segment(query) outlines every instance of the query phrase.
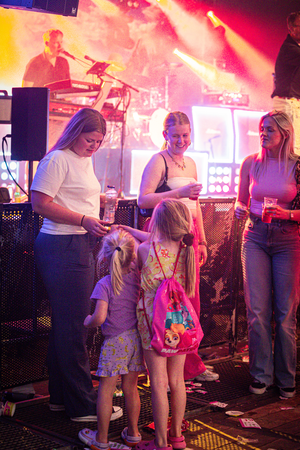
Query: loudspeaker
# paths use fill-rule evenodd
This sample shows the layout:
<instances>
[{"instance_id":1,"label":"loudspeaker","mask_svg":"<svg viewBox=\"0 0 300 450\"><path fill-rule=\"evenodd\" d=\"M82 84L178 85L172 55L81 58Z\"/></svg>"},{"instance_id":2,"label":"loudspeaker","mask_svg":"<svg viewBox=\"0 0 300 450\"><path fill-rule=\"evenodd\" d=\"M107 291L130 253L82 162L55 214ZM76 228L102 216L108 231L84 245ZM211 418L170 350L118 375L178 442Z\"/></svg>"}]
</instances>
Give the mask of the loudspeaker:
<instances>
[{"instance_id":1,"label":"loudspeaker","mask_svg":"<svg viewBox=\"0 0 300 450\"><path fill-rule=\"evenodd\" d=\"M5 0L2 2L0 2L0 6L8 8L18 9L23 10L31 10L36 12L49 13L67 16L77 17L78 6L79 0Z\"/></svg>"},{"instance_id":2,"label":"loudspeaker","mask_svg":"<svg viewBox=\"0 0 300 450\"><path fill-rule=\"evenodd\" d=\"M47 151L48 143L49 107L49 89L44 87L12 88L12 97L11 132L12 136L11 141L11 159L19 161L40 161Z\"/></svg>"}]
</instances>

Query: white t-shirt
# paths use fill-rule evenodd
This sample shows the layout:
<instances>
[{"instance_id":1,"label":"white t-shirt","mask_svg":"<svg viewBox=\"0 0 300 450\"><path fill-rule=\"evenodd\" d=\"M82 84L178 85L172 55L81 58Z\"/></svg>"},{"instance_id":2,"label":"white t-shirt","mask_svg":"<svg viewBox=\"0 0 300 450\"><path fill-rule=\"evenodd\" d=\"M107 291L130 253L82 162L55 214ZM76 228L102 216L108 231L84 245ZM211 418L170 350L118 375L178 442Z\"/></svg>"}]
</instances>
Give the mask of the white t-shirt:
<instances>
[{"instance_id":1,"label":"white t-shirt","mask_svg":"<svg viewBox=\"0 0 300 450\"><path fill-rule=\"evenodd\" d=\"M57 150L50 152L40 161L33 181L31 186L31 190L39 191L54 198L53 202L58 204L72 211L85 215L99 218L100 210L100 193L101 187L95 175L91 157L81 157L72 151L68 149L66 150ZM83 234L87 232L83 227L58 223L45 218L42 225L41 232L49 234L63 235L74 234Z\"/></svg>"}]
</instances>

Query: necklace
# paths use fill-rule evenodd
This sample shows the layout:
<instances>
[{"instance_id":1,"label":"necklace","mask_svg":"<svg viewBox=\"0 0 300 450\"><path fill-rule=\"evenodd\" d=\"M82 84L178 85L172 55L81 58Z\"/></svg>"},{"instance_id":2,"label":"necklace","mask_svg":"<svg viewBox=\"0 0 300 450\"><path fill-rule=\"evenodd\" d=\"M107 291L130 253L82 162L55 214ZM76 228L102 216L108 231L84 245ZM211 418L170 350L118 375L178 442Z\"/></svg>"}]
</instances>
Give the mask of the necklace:
<instances>
[{"instance_id":1,"label":"necklace","mask_svg":"<svg viewBox=\"0 0 300 450\"><path fill-rule=\"evenodd\" d=\"M183 156L183 164L181 165L177 162L169 152L168 150L167 152L168 154L176 166L183 170L187 167L186 166L185 161Z\"/></svg>"}]
</instances>

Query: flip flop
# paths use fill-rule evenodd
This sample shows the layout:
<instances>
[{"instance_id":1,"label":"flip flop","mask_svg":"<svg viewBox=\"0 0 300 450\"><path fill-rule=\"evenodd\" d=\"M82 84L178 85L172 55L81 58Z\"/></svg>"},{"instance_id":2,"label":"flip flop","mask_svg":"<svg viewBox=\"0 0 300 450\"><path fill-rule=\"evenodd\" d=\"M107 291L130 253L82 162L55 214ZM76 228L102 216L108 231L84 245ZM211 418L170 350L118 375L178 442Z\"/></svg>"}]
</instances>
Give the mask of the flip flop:
<instances>
[{"instance_id":1,"label":"flip flop","mask_svg":"<svg viewBox=\"0 0 300 450\"><path fill-rule=\"evenodd\" d=\"M111 450L109 444L110 443L100 443L96 441L96 438L97 430L94 431L87 428L82 429L84 430L79 431L78 436L81 441L85 444L89 446L92 450L100 449L101 450Z\"/></svg>"},{"instance_id":2,"label":"flip flop","mask_svg":"<svg viewBox=\"0 0 300 450\"><path fill-rule=\"evenodd\" d=\"M135 446L135 450L172 450L172 446L169 444L165 447L158 447L155 442L155 440L151 440L153 441L141 441Z\"/></svg>"},{"instance_id":3,"label":"flip flop","mask_svg":"<svg viewBox=\"0 0 300 450\"><path fill-rule=\"evenodd\" d=\"M168 443L171 444L174 450L181 450L186 448L186 442L184 436L182 435L179 437L174 437L170 436L169 431L168 429L167 435Z\"/></svg>"},{"instance_id":4,"label":"flip flop","mask_svg":"<svg viewBox=\"0 0 300 450\"><path fill-rule=\"evenodd\" d=\"M134 447L141 441L141 437L140 433L138 437L128 435L128 427L126 427L126 429L125 427L121 433L121 436L125 444L130 447Z\"/></svg>"},{"instance_id":5,"label":"flip flop","mask_svg":"<svg viewBox=\"0 0 300 450\"><path fill-rule=\"evenodd\" d=\"M129 450L131 449L127 446L123 444L116 442L109 441L108 443L100 443L96 441L96 436L97 430L91 430L87 428L82 429L78 434L79 439L85 444L89 446L92 450L111 450L120 449Z\"/></svg>"}]
</instances>

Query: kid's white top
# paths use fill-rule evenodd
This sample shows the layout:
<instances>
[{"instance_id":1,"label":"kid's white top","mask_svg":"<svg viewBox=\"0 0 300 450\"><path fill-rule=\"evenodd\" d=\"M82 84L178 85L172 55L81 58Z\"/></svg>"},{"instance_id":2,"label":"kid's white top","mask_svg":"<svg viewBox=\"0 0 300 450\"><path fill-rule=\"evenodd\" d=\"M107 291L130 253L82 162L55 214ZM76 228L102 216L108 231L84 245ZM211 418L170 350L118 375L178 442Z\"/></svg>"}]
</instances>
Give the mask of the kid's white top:
<instances>
[{"instance_id":1,"label":"kid's white top","mask_svg":"<svg viewBox=\"0 0 300 450\"><path fill-rule=\"evenodd\" d=\"M31 186L31 190L41 192L53 198L53 202L75 212L92 217L99 218L100 210L100 195L101 187L95 175L91 157L81 157L69 149L64 150L57 150L50 152L40 161L33 181ZM45 218L40 232L57 235L84 234L87 232L83 227L58 223Z\"/></svg>"}]
</instances>

